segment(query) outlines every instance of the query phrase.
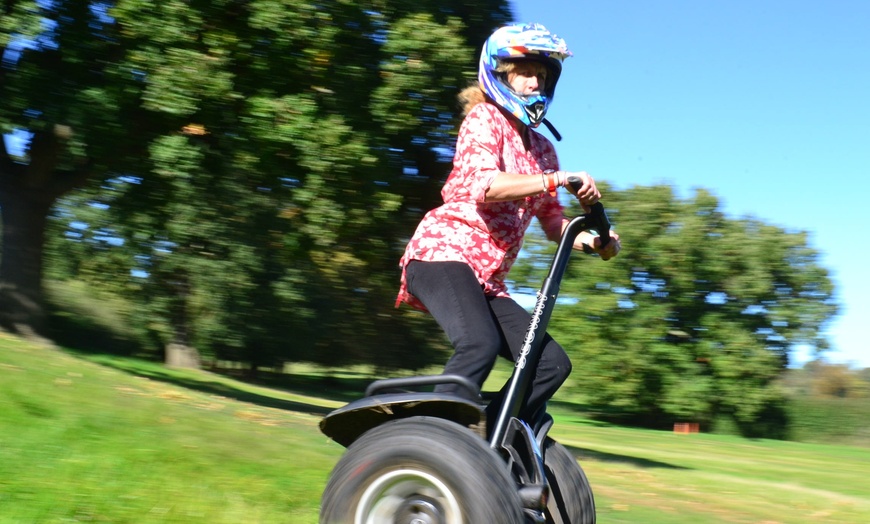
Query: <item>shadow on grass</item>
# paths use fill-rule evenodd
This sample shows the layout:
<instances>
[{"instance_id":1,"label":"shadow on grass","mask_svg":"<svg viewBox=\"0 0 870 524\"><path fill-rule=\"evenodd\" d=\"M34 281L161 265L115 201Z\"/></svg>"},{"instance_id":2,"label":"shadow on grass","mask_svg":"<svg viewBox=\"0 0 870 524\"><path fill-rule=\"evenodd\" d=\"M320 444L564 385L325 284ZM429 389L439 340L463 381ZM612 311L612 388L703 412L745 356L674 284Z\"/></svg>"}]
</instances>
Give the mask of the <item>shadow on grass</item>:
<instances>
[{"instance_id":1,"label":"shadow on grass","mask_svg":"<svg viewBox=\"0 0 870 524\"><path fill-rule=\"evenodd\" d=\"M307 403L282 399L240 389L219 381L201 380L175 375L168 368L165 372L160 369L142 369L125 366L120 363L101 363L130 374L147 379L166 383L203 393L266 407L316 415L324 415L332 410L331 408Z\"/></svg>"},{"instance_id":2,"label":"shadow on grass","mask_svg":"<svg viewBox=\"0 0 870 524\"><path fill-rule=\"evenodd\" d=\"M99 361L101 365L113 368L131 375L178 386L190 390L265 407L320 416L328 414L333 408L316 404L283 399L242 389L221 381L182 376L175 370L159 367L159 364L145 361L121 360ZM326 400L343 402L362 397L360 393L371 380L370 378L344 378L297 375L287 376L281 381L285 387L291 382L299 387L283 388L268 384L263 380L249 381L243 380L227 370L207 371L241 382L288 392L318 397Z\"/></svg>"},{"instance_id":3,"label":"shadow on grass","mask_svg":"<svg viewBox=\"0 0 870 524\"><path fill-rule=\"evenodd\" d=\"M638 457L603 452L591 449L571 446L565 446L577 459L584 460L584 459L612 463L621 463L640 468L654 468L678 470L685 470L692 469L686 467Z\"/></svg>"},{"instance_id":4,"label":"shadow on grass","mask_svg":"<svg viewBox=\"0 0 870 524\"><path fill-rule=\"evenodd\" d=\"M214 369L210 372L244 383L266 388L298 394L316 397L338 402L349 402L362 397L367 386L376 379L369 375L364 373L342 371L342 377L320 374L282 373L259 370L255 377L251 377L246 371L235 369Z\"/></svg>"}]
</instances>

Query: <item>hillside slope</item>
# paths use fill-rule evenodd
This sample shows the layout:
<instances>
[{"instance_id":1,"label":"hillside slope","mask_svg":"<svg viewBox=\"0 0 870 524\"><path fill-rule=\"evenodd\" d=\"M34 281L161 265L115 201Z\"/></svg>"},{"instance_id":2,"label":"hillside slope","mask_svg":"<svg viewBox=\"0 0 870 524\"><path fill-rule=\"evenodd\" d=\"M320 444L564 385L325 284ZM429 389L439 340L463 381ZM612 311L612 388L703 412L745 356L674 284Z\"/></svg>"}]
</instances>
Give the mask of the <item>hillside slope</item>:
<instances>
[{"instance_id":1,"label":"hillside slope","mask_svg":"<svg viewBox=\"0 0 870 524\"><path fill-rule=\"evenodd\" d=\"M343 449L320 434L316 425L322 414L339 405L338 401L252 386L207 372L169 370L158 364L115 357L78 357L60 350L38 347L0 334L0 524L82 522L220 524L316 524L321 491ZM580 459L595 492L599 523L756 523L777 524L870 522L870 452L867 448L746 439L721 435L680 435L669 432L617 427L583 418L565 406L553 406L557 424L551 433ZM319 379L294 375L310 390L327 387ZM343 393L329 390L329 396L340 397Z\"/></svg>"},{"instance_id":2,"label":"hillside slope","mask_svg":"<svg viewBox=\"0 0 870 524\"><path fill-rule=\"evenodd\" d=\"M327 408L322 401L243 386L209 373L188 371L171 372L153 364L129 362L133 374L92 363L54 349L35 346L4 336L0 344L0 522L34 522L42 523L80 521L147 523L283 523L316 522L318 500L329 471L343 448L321 436L317 428L318 414ZM262 401L261 405L232 399L239 397Z\"/></svg>"}]
</instances>

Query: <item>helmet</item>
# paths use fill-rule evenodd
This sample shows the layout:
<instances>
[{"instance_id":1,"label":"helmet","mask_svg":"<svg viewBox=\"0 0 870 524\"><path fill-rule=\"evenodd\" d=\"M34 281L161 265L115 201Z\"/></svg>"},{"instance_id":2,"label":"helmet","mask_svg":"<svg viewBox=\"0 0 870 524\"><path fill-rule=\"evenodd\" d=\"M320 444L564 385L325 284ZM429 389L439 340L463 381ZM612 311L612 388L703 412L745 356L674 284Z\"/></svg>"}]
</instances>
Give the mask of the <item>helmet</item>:
<instances>
[{"instance_id":1,"label":"helmet","mask_svg":"<svg viewBox=\"0 0 870 524\"><path fill-rule=\"evenodd\" d=\"M554 96L555 87L561 73L562 61L566 58L572 56L564 40L549 32L543 25L532 23L505 26L495 31L485 42L481 53L478 78L481 88L494 102L512 114L525 124L536 127L541 123ZM505 73L498 71L499 66L504 62L521 59L536 60L548 67L549 72L544 90L528 96L524 96L516 92L508 83Z\"/></svg>"}]
</instances>

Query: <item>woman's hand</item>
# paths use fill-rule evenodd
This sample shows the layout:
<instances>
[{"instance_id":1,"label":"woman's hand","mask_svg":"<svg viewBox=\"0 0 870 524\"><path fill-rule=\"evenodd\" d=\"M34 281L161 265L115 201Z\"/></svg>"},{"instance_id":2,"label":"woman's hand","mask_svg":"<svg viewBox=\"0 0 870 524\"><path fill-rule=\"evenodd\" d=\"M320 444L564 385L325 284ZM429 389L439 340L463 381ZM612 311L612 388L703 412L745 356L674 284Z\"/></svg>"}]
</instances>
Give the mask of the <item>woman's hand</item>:
<instances>
[{"instance_id":1,"label":"woman's hand","mask_svg":"<svg viewBox=\"0 0 870 524\"><path fill-rule=\"evenodd\" d=\"M595 184L594 179L586 172L562 172L566 177L573 176L579 177L582 181L582 185L575 195L578 199L586 212L589 212L589 207L598 202L601 195ZM570 192L574 192L570 184L565 184Z\"/></svg>"},{"instance_id":2,"label":"woman's hand","mask_svg":"<svg viewBox=\"0 0 870 524\"><path fill-rule=\"evenodd\" d=\"M621 243L618 234L612 230L610 232L610 241L605 247L601 248L601 239L598 235L594 235L588 232L584 232L579 235L575 241L574 248L583 250L587 252L591 251L599 255L605 261L618 255L621 248Z\"/></svg>"}]
</instances>

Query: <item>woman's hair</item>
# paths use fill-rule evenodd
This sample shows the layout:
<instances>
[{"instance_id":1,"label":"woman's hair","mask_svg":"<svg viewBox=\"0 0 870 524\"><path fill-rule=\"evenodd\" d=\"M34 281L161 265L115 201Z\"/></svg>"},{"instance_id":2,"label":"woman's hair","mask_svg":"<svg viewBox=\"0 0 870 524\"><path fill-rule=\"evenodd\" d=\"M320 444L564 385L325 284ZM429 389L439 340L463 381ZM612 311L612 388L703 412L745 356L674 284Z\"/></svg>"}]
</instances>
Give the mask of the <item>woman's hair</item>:
<instances>
[{"instance_id":1,"label":"woman's hair","mask_svg":"<svg viewBox=\"0 0 870 524\"><path fill-rule=\"evenodd\" d=\"M466 116L477 104L487 102L487 96L480 85L479 81L474 81L467 87L460 92L457 97L462 109L462 116ZM503 75L505 79L517 66L517 62L502 60L495 72Z\"/></svg>"},{"instance_id":2,"label":"woman's hair","mask_svg":"<svg viewBox=\"0 0 870 524\"><path fill-rule=\"evenodd\" d=\"M477 79L459 93L458 98L462 108L462 116L466 116L477 104L487 102L487 97L479 82ZM516 64L508 61L500 61L499 65L496 72L506 76L515 69Z\"/></svg>"},{"instance_id":3,"label":"woman's hair","mask_svg":"<svg viewBox=\"0 0 870 524\"><path fill-rule=\"evenodd\" d=\"M486 102L486 96L478 81L475 81L459 93L457 97L462 108L462 117L466 116L478 104Z\"/></svg>"}]
</instances>

